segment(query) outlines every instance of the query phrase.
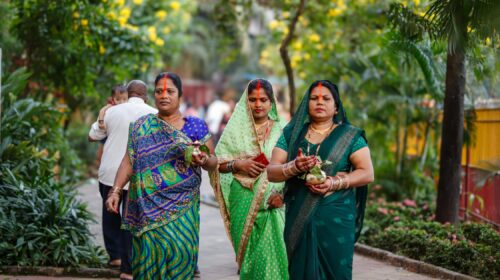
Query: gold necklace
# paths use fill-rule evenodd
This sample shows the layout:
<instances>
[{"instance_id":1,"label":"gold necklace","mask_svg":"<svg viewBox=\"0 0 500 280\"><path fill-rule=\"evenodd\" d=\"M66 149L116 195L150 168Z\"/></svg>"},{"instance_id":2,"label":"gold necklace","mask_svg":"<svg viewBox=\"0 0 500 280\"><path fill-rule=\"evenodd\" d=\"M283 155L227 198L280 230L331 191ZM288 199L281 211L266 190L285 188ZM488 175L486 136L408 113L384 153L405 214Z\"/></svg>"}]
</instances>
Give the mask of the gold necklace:
<instances>
[{"instance_id":1,"label":"gold necklace","mask_svg":"<svg viewBox=\"0 0 500 280\"><path fill-rule=\"evenodd\" d=\"M312 131L318 134L323 135L327 134L328 132L332 130L335 124L336 123L332 123L332 125L328 128L320 130L316 129L311 125L309 126Z\"/></svg>"}]
</instances>

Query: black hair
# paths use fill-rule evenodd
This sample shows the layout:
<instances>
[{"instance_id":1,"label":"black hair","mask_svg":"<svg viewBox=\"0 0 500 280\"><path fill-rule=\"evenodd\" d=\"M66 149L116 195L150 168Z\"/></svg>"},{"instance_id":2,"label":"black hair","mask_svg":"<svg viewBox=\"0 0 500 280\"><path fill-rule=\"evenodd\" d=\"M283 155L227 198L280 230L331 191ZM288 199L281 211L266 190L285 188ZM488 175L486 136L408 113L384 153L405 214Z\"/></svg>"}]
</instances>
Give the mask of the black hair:
<instances>
[{"instance_id":1,"label":"black hair","mask_svg":"<svg viewBox=\"0 0 500 280\"><path fill-rule=\"evenodd\" d=\"M126 86L122 85L115 85L114 87L113 85L111 92L111 96L115 96L113 95L118 92L119 93L127 93L127 90Z\"/></svg>"},{"instance_id":2,"label":"black hair","mask_svg":"<svg viewBox=\"0 0 500 280\"><path fill-rule=\"evenodd\" d=\"M315 88L321 83L322 86L328 88L328 89L331 93L333 97L336 109L337 108L339 108L340 100L340 98L337 85L336 85L331 82L327 80L318 80L314 82L313 82L309 88L309 93L311 93L314 88Z\"/></svg>"},{"instance_id":3,"label":"black hair","mask_svg":"<svg viewBox=\"0 0 500 280\"><path fill-rule=\"evenodd\" d=\"M164 78L170 79L176 87L179 93L179 95L177 96L181 97L183 93L182 87L182 83L181 79L177 74L169 72L164 72L159 74L158 74L155 79L155 87L156 87L159 81Z\"/></svg>"},{"instance_id":4,"label":"black hair","mask_svg":"<svg viewBox=\"0 0 500 280\"><path fill-rule=\"evenodd\" d=\"M250 82L248 86L247 93L249 94L255 89L256 89L260 81L260 87L265 90L264 91L268 97L271 101L271 103L274 103L274 95L272 86L269 81L268 81L264 79L255 79Z\"/></svg>"}]
</instances>

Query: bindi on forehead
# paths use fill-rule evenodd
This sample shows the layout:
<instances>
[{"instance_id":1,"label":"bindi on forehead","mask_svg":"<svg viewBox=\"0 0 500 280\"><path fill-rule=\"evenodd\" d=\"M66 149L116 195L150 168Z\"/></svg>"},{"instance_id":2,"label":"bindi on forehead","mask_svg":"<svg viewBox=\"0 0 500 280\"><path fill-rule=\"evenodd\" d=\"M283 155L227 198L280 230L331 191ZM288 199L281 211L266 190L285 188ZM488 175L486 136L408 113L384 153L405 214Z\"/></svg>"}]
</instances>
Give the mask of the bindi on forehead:
<instances>
[{"instance_id":1,"label":"bindi on forehead","mask_svg":"<svg viewBox=\"0 0 500 280\"><path fill-rule=\"evenodd\" d=\"M256 87L257 95L257 99L260 99L260 93L261 85L261 81L259 80L258 79Z\"/></svg>"},{"instance_id":2,"label":"bindi on forehead","mask_svg":"<svg viewBox=\"0 0 500 280\"><path fill-rule=\"evenodd\" d=\"M320 81L317 87L318 95L318 100L321 101L323 100L323 86L321 82Z\"/></svg>"}]
</instances>

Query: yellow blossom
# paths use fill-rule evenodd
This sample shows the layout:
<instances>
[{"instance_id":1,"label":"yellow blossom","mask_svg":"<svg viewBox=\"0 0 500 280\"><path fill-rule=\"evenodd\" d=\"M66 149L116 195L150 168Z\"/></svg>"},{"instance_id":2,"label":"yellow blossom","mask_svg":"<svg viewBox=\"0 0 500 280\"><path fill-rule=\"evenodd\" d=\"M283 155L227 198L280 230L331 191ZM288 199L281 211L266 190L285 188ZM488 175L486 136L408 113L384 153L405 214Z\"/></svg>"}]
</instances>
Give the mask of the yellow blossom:
<instances>
[{"instance_id":1,"label":"yellow blossom","mask_svg":"<svg viewBox=\"0 0 500 280\"><path fill-rule=\"evenodd\" d=\"M143 0L133 0L133 3L136 5L141 5L143 2Z\"/></svg>"},{"instance_id":2,"label":"yellow blossom","mask_svg":"<svg viewBox=\"0 0 500 280\"><path fill-rule=\"evenodd\" d=\"M74 12L73 14L73 18L79 18L80 16L81 15L77 12Z\"/></svg>"},{"instance_id":3,"label":"yellow blossom","mask_svg":"<svg viewBox=\"0 0 500 280\"><path fill-rule=\"evenodd\" d=\"M148 27L148 29L149 39L154 42L157 38L157 34L156 29L154 26L152 26Z\"/></svg>"},{"instance_id":4,"label":"yellow blossom","mask_svg":"<svg viewBox=\"0 0 500 280\"><path fill-rule=\"evenodd\" d=\"M299 77L303 79L306 77L306 73L302 71L299 73Z\"/></svg>"},{"instance_id":5,"label":"yellow blossom","mask_svg":"<svg viewBox=\"0 0 500 280\"><path fill-rule=\"evenodd\" d=\"M167 26L163 28L162 31L164 34L167 34L171 32L171 28Z\"/></svg>"},{"instance_id":6,"label":"yellow blossom","mask_svg":"<svg viewBox=\"0 0 500 280\"><path fill-rule=\"evenodd\" d=\"M305 53L303 57L304 60L306 61L310 60L311 56L309 53Z\"/></svg>"},{"instance_id":7,"label":"yellow blossom","mask_svg":"<svg viewBox=\"0 0 500 280\"><path fill-rule=\"evenodd\" d=\"M334 17L338 16L342 14L342 10L341 10L338 8L333 8L335 9L330 9L328 12L328 16L330 17Z\"/></svg>"},{"instance_id":8,"label":"yellow blossom","mask_svg":"<svg viewBox=\"0 0 500 280\"><path fill-rule=\"evenodd\" d=\"M166 18L167 14L167 12L163 10L159 10L161 11L157 11L155 14L156 17L161 21L162 21Z\"/></svg>"},{"instance_id":9,"label":"yellow blossom","mask_svg":"<svg viewBox=\"0 0 500 280\"><path fill-rule=\"evenodd\" d=\"M302 42L298 41L292 44L292 48L297 51L298 51L302 50L303 44L302 46Z\"/></svg>"},{"instance_id":10,"label":"yellow blossom","mask_svg":"<svg viewBox=\"0 0 500 280\"><path fill-rule=\"evenodd\" d=\"M282 13L283 18L288 19L290 16L290 12L286 11Z\"/></svg>"},{"instance_id":11,"label":"yellow blossom","mask_svg":"<svg viewBox=\"0 0 500 280\"><path fill-rule=\"evenodd\" d=\"M321 50L325 47L321 44L316 44L316 48L317 50Z\"/></svg>"},{"instance_id":12,"label":"yellow blossom","mask_svg":"<svg viewBox=\"0 0 500 280\"><path fill-rule=\"evenodd\" d=\"M420 0L413 0L413 1L415 5L415 6L419 6L420 4Z\"/></svg>"},{"instance_id":13,"label":"yellow blossom","mask_svg":"<svg viewBox=\"0 0 500 280\"><path fill-rule=\"evenodd\" d=\"M309 40L314 43L319 42L321 38L320 37L318 34L314 33L309 36Z\"/></svg>"},{"instance_id":14,"label":"yellow blossom","mask_svg":"<svg viewBox=\"0 0 500 280\"><path fill-rule=\"evenodd\" d=\"M118 19L118 21L121 27L124 27L125 26L127 22L127 18L121 17Z\"/></svg>"},{"instance_id":15,"label":"yellow blossom","mask_svg":"<svg viewBox=\"0 0 500 280\"><path fill-rule=\"evenodd\" d=\"M124 5L125 4L125 0L117 0L115 1L118 6L120 7Z\"/></svg>"},{"instance_id":16,"label":"yellow blossom","mask_svg":"<svg viewBox=\"0 0 500 280\"><path fill-rule=\"evenodd\" d=\"M102 56L106 51L106 48L104 46L100 45L99 46L99 52Z\"/></svg>"},{"instance_id":17,"label":"yellow blossom","mask_svg":"<svg viewBox=\"0 0 500 280\"><path fill-rule=\"evenodd\" d=\"M175 11L179 10L181 5L180 4L178 1L172 1L174 2L170 3L170 7Z\"/></svg>"},{"instance_id":18,"label":"yellow blossom","mask_svg":"<svg viewBox=\"0 0 500 280\"><path fill-rule=\"evenodd\" d=\"M129 16L130 18L131 13L131 9L128 7L126 7L120 10L120 16L126 18L128 21Z\"/></svg>"},{"instance_id":19,"label":"yellow blossom","mask_svg":"<svg viewBox=\"0 0 500 280\"><path fill-rule=\"evenodd\" d=\"M107 15L108 19L112 20L116 20L117 16L115 12L113 11L111 11L107 13Z\"/></svg>"},{"instance_id":20,"label":"yellow blossom","mask_svg":"<svg viewBox=\"0 0 500 280\"><path fill-rule=\"evenodd\" d=\"M82 19L81 21L81 25L84 26L88 26L88 22L89 23L87 19Z\"/></svg>"},{"instance_id":21,"label":"yellow blossom","mask_svg":"<svg viewBox=\"0 0 500 280\"><path fill-rule=\"evenodd\" d=\"M164 44L164 40L160 38L158 38L155 40L155 44L159 46L163 46Z\"/></svg>"},{"instance_id":22,"label":"yellow blossom","mask_svg":"<svg viewBox=\"0 0 500 280\"><path fill-rule=\"evenodd\" d=\"M424 12L419 12L418 14L422 17L424 17L426 13Z\"/></svg>"},{"instance_id":23,"label":"yellow blossom","mask_svg":"<svg viewBox=\"0 0 500 280\"><path fill-rule=\"evenodd\" d=\"M271 30L274 30L278 28L279 26L279 22L276 20L272 20L268 25Z\"/></svg>"},{"instance_id":24,"label":"yellow blossom","mask_svg":"<svg viewBox=\"0 0 500 280\"><path fill-rule=\"evenodd\" d=\"M269 56L269 52L267 50L263 50L261 53L261 58L268 58Z\"/></svg>"},{"instance_id":25,"label":"yellow blossom","mask_svg":"<svg viewBox=\"0 0 500 280\"><path fill-rule=\"evenodd\" d=\"M487 46L491 45L491 38L489 37L488 36L485 40L486 45L489 45Z\"/></svg>"},{"instance_id":26,"label":"yellow blossom","mask_svg":"<svg viewBox=\"0 0 500 280\"><path fill-rule=\"evenodd\" d=\"M474 30L470 27L471 26L467 27L467 33L470 33Z\"/></svg>"},{"instance_id":27,"label":"yellow blossom","mask_svg":"<svg viewBox=\"0 0 500 280\"><path fill-rule=\"evenodd\" d=\"M129 29L130 30L134 31L138 31L138 27L130 24L125 24L125 27Z\"/></svg>"},{"instance_id":28,"label":"yellow blossom","mask_svg":"<svg viewBox=\"0 0 500 280\"><path fill-rule=\"evenodd\" d=\"M345 4L344 0L339 0L337 4L338 8L341 10L346 10L347 8L346 4Z\"/></svg>"},{"instance_id":29,"label":"yellow blossom","mask_svg":"<svg viewBox=\"0 0 500 280\"><path fill-rule=\"evenodd\" d=\"M381 34L382 32L383 31L379 28L378 28L375 30L376 34Z\"/></svg>"},{"instance_id":30,"label":"yellow blossom","mask_svg":"<svg viewBox=\"0 0 500 280\"><path fill-rule=\"evenodd\" d=\"M409 6L408 5L408 1L406 0L404 0L400 3L405 7Z\"/></svg>"}]
</instances>

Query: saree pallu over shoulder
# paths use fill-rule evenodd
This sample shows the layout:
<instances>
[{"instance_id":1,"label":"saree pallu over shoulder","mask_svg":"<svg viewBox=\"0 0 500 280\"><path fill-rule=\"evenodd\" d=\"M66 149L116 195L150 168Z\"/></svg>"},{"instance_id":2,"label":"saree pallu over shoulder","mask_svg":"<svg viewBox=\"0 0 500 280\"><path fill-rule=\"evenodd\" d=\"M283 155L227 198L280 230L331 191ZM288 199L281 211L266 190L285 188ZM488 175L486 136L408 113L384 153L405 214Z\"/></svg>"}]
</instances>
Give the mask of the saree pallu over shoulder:
<instances>
[{"instance_id":1,"label":"saree pallu over shoulder","mask_svg":"<svg viewBox=\"0 0 500 280\"><path fill-rule=\"evenodd\" d=\"M124 216L124 227L137 236L149 230L165 225L183 215L189 208L193 200L198 199L201 180L201 172L200 168L185 167L181 143L185 144L197 140L203 143L209 139L210 135L203 120L191 117L185 119L185 124L182 130L178 130L155 115L151 114L142 117L130 125L128 147L128 154L132 163L133 175L131 176L127 210Z\"/></svg>"},{"instance_id":2,"label":"saree pallu over shoulder","mask_svg":"<svg viewBox=\"0 0 500 280\"><path fill-rule=\"evenodd\" d=\"M304 185L304 181L296 178L287 181L285 199L287 207L286 212L285 239L290 267L304 266L304 264L291 263L297 259L304 260L305 256L296 257L298 247L304 248L302 243L306 237L311 240L311 233L306 233L308 226L315 218L315 214L318 210L318 206L339 203L347 205L352 202L353 209L356 213L347 214L347 218L352 219L355 224L355 232L352 233L353 245L359 234L363 220L367 188L366 186L346 190L337 192L325 197L314 194ZM323 142L320 149L319 154L323 159L327 159L333 163L324 169L327 175L332 176L345 168L341 163L346 161L352 146L359 137L364 137L364 132L360 129L347 124L343 124L335 128L332 132ZM314 275L320 278L323 278L322 274L315 273ZM340 221L343 217L336 217L334 222ZM306 253L301 250L300 254L310 254L311 252ZM307 275L310 275L314 272L309 271ZM307 258L316 258L313 256L307 256ZM329 276L334 274L325 273ZM302 140L305 133L302 133ZM303 129L307 131L307 126ZM298 145L292 149L298 148Z\"/></svg>"}]
</instances>

